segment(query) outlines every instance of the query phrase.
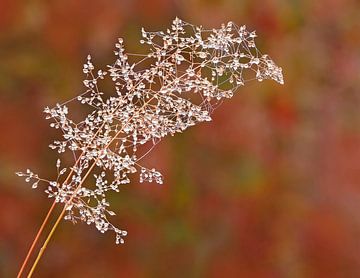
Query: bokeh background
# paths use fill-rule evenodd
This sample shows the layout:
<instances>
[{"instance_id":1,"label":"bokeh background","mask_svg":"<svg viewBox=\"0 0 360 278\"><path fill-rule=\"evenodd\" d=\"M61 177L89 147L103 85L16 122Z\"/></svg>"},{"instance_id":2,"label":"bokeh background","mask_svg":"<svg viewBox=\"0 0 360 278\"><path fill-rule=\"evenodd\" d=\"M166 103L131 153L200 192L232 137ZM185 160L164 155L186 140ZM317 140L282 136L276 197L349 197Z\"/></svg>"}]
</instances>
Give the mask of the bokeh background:
<instances>
[{"instance_id":1,"label":"bokeh background","mask_svg":"<svg viewBox=\"0 0 360 278\"><path fill-rule=\"evenodd\" d=\"M194 24L215 27L230 20L257 30L259 48L282 66L286 83L282 86L270 81L249 83L233 98L216 111L213 122L200 125L174 137L165 139L148 158L148 164L164 171L165 185L131 183L112 197L112 205L117 214L113 221L129 232L125 245L116 247L112 233L101 235L92 227L62 222L44 255L34 277L360 277L360 2L355 0L301 1L178 0L106 1L77 0L41 1L0 0L0 277L14 277L40 224L51 204L41 190L31 190L28 184L14 175L15 171L29 167L47 176L54 176L56 155L47 148L54 135L42 115L43 107L71 98L82 92L82 63L90 52L97 67L113 62L113 46L118 36L124 37L127 48L136 53L142 25L149 30L166 29L175 15Z\"/></svg>"}]
</instances>

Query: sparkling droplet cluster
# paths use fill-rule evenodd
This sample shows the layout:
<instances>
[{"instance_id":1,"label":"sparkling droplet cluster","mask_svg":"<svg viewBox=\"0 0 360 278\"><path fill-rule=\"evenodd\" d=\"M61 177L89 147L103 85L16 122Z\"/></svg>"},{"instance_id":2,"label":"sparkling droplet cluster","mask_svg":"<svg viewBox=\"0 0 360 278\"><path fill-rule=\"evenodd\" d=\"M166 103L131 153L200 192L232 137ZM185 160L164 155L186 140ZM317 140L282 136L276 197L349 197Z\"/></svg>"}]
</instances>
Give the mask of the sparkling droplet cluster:
<instances>
[{"instance_id":1,"label":"sparkling droplet cluster","mask_svg":"<svg viewBox=\"0 0 360 278\"><path fill-rule=\"evenodd\" d=\"M140 181L163 183L162 174L155 169L149 169L139 163L163 137L180 132L200 122L211 121L210 115L224 98L231 98L236 90L248 81L271 79L283 85L282 70L266 55L262 55L256 47L254 40L256 33L247 31L245 26L240 27L231 22L218 29L209 30L192 25L176 18L168 31L147 32L143 29L140 43L148 46L148 54L133 54L125 52L123 40L119 39L115 46L116 61L105 69L96 70L89 55L83 67L86 78L83 82L86 89L83 94L77 97L78 102L91 108L91 112L80 121L76 121L70 118L68 105L76 99L45 109L46 119L51 121L50 126L62 132L62 138L53 142L49 147L63 156L65 152L71 152L74 158L74 166L61 168L62 161L58 159L56 163L57 175L55 180L43 179L29 170L17 173L35 188L42 182L49 198L54 198L57 202L65 204L66 214L65 219L73 222L82 221L88 224L93 224L102 233L111 230L115 232L116 243L123 243L127 232L119 229L109 222L108 217L116 214L109 209L110 205L106 198L109 191L119 192L121 185L129 183L132 175L138 173ZM99 88L104 79L109 79L114 87L113 93L105 93ZM87 187L84 181L91 174L95 183Z\"/></svg>"}]
</instances>

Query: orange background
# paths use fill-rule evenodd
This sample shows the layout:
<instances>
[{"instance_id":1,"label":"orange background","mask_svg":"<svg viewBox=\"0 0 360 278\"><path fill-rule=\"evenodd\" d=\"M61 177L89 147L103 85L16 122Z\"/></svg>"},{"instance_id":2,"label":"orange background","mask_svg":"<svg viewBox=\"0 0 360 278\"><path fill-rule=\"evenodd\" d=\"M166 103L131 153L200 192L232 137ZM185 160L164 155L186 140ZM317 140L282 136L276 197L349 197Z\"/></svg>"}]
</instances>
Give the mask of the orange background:
<instances>
[{"instance_id":1,"label":"orange background","mask_svg":"<svg viewBox=\"0 0 360 278\"><path fill-rule=\"evenodd\" d=\"M165 139L147 159L148 163L162 171L165 177L165 185L131 183L112 197L112 208L118 213L112 220L129 233L123 246L116 246L112 234L100 234L91 226L62 222L37 269L35 277L360 277L360 46L360 3L354 0L302 1L177 0L131 1L94 1L84 0L40 1L0 0L0 277L14 277L51 203L41 190L33 190L13 172L29 167L45 176L53 177L56 154L47 148L54 135L41 114L44 107L71 98L82 92L82 63L90 52L97 67L113 63L113 46L119 36L124 38L127 49L137 52L139 48L140 29L155 30L167 29L175 15L191 23L212 28L230 20L258 31L257 44L261 51L268 54L284 69L285 86L270 81L249 83L215 112L213 122L200 125L174 137Z\"/></svg>"}]
</instances>

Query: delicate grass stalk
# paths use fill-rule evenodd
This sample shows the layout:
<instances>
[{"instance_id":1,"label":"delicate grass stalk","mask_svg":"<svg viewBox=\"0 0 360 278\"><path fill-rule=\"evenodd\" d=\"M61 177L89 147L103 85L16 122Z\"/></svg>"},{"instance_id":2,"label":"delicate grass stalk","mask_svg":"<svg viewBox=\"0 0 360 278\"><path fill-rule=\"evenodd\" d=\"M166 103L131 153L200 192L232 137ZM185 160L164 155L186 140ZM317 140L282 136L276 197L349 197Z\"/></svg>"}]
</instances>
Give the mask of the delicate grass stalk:
<instances>
[{"instance_id":1,"label":"delicate grass stalk","mask_svg":"<svg viewBox=\"0 0 360 278\"><path fill-rule=\"evenodd\" d=\"M56 160L57 178L54 182L43 179L29 169L24 173L17 173L28 182L32 181L35 189L40 182L47 184L46 193L57 202L64 203L64 207L43 244L31 269L28 278L32 275L49 242L62 218L74 222L81 221L94 225L100 232L113 231L116 236L116 243L124 243L123 237L128 233L116 227L108 220L108 216L116 215L109 208L110 204L106 198L109 191L119 192L120 186L130 183L130 174L139 173L139 182L149 182L164 183L161 172L140 165L139 161L150 152L163 137L181 132L198 123L211 121L211 114L224 99L231 98L236 90L248 81L271 79L283 85L282 69L276 65L268 55L263 55L256 47L254 39L256 34L247 30L245 26L238 26L232 21L218 29L205 29L201 26L195 26L176 18L166 32L146 32L143 28L141 44L149 45L148 53L142 54L126 53L122 38L118 40L115 51L116 61L105 69L96 71L89 55L83 69L86 78L83 82L87 90L76 99L82 104L90 106L92 110L81 122L75 122L69 117L67 103L74 101L68 101L53 108L45 108L46 118L52 120L49 126L62 130L63 138L48 146L61 154L67 151L77 157L76 153L82 151L65 182L58 182L68 168L60 169L61 159ZM107 95L97 87L107 75L114 82L115 94ZM19 274L21 274L47 221L47 216L31 247ZM95 186L85 187L83 183L95 167Z\"/></svg>"}]
</instances>

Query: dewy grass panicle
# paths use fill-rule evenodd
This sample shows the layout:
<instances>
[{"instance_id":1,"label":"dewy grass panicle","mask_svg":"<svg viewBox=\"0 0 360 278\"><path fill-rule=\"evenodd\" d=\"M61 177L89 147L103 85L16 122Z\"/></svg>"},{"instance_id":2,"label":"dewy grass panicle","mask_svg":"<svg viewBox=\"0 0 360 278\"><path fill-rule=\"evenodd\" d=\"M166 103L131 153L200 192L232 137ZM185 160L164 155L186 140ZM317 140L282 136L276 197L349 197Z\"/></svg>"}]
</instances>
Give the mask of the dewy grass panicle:
<instances>
[{"instance_id":1,"label":"dewy grass panicle","mask_svg":"<svg viewBox=\"0 0 360 278\"><path fill-rule=\"evenodd\" d=\"M76 99L45 109L46 119L51 121L50 126L62 132L62 138L54 141L49 148L58 151L60 158L56 161L57 176L53 181L41 178L30 170L16 173L32 184L33 188L44 186L46 194L57 202L65 205L65 219L75 223L79 221L94 225L101 233L111 230L115 233L116 243L123 243L127 232L114 226L107 218L116 214L111 209L106 195L111 191L119 192L121 185L129 183L136 172L140 181L163 183L162 174L155 169L142 166L141 161L163 137L180 132L200 122L211 121L211 112L226 98L231 98L236 90L248 81L271 79L283 85L282 70L266 55L261 54L254 42L255 32L249 32L245 26L238 26L231 22L216 29L209 30L192 25L176 18L167 31L147 32L143 29L141 44L147 45L148 54L126 54L122 38L116 44L116 61L104 69L96 70L89 55L82 69L86 77L83 82L86 89L77 99L81 104L91 107L91 112L80 121L76 121L70 118L68 104ZM114 87L113 94L103 92L101 88L102 79L111 79ZM63 167L61 158L65 152L72 152L74 159L74 165ZM91 171L95 182L93 187L85 187L84 181Z\"/></svg>"}]
</instances>

